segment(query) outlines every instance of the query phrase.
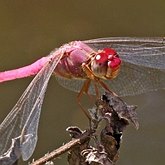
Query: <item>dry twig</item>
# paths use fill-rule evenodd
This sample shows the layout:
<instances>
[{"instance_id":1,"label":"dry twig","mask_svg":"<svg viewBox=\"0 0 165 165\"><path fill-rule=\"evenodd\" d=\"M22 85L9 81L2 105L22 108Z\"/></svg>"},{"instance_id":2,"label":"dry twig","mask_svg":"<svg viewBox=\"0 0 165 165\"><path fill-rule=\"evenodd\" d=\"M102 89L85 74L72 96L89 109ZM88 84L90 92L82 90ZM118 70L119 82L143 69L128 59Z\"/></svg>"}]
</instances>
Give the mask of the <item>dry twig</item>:
<instances>
[{"instance_id":1,"label":"dry twig","mask_svg":"<svg viewBox=\"0 0 165 165\"><path fill-rule=\"evenodd\" d=\"M56 158L66 152L68 152L68 161L69 165L114 165L116 161L117 161L119 157L119 153L121 138L124 130L129 123L131 123L138 129L139 125L137 120L137 116L135 110L137 106L129 106L122 100L117 96L112 93L105 93L102 98L96 101L96 105L91 109L89 111L91 117L91 121L90 128L84 131L79 128L74 126L72 127L68 127L67 131L71 134L72 140L64 145L32 163L30 165L39 165L44 164L49 161ZM99 132L98 126L104 121L105 125Z\"/></svg>"}]
</instances>

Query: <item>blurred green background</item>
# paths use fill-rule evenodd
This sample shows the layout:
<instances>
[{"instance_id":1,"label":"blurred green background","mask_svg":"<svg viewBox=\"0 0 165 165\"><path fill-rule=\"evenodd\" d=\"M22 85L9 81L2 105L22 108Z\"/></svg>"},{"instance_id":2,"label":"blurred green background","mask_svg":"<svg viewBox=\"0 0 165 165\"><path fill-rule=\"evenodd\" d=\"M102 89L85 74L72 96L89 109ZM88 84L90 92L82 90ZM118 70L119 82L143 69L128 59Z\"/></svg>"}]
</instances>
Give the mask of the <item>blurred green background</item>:
<instances>
[{"instance_id":1,"label":"blurred green background","mask_svg":"<svg viewBox=\"0 0 165 165\"><path fill-rule=\"evenodd\" d=\"M60 1L54 0L19 0L11 1L7 0L5 1L0 1L0 70L2 71L19 67L29 64L39 58L47 55L54 48L73 40L82 40L102 37L119 36L165 36L165 0L140 0L136 1L128 0L121 1L117 0L92 0L88 1L78 0ZM159 91L138 96L124 98L127 103L138 105L138 115L141 128L137 131L131 126L125 131L120 152L120 158L117 165L127 165L131 164L135 165L144 164L146 165L165 164L165 113L164 111L165 91ZM65 130L69 125L76 125L83 129L88 126L88 122L83 113L80 111L75 99L76 93L66 90L59 85L53 76L48 87L42 111L39 128L39 140L34 154L32 158L36 159L54 149L69 141L69 137ZM32 78L22 79L0 84L0 121L2 121L9 112L32 79ZM66 164L66 156L56 159L55 164L61 165ZM22 165L27 163L20 162Z\"/></svg>"}]
</instances>

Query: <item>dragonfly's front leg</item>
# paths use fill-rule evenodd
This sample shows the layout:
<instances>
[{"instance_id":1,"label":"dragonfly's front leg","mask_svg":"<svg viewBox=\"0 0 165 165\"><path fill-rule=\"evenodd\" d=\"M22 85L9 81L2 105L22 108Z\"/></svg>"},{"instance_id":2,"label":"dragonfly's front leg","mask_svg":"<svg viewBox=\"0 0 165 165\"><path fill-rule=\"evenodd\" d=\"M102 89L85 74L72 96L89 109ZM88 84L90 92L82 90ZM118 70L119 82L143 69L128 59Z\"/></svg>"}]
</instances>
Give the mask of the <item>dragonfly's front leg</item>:
<instances>
[{"instance_id":1,"label":"dragonfly's front leg","mask_svg":"<svg viewBox=\"0 0 165 165\"><path fill-rule=\"evenodd\" d=\"M82 66L83 70L86 74L86 75L90 80L91 81L92 80L94 84L95 92L95 93L97 97L98 99L100 95L99 94L98 85L97 85L99 80L101 80L99 78L95 76L91 69L90 70L89 64L87 64L83 63ZM89 87L88 85L88 89L89 91ZM87 90L86 93L88 92Z\"/></svg>"}]
</instances>

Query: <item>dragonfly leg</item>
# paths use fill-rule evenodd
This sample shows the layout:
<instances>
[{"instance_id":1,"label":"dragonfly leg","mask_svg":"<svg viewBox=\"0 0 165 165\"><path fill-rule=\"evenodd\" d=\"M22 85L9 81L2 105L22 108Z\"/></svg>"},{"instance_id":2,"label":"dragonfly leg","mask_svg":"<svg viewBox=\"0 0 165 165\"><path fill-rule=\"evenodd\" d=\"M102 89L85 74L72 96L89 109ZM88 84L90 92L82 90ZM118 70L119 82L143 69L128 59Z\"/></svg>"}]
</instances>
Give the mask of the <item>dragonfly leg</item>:
<instances>
[{"instance_id":1,"label":"dragonfly leg","mask_svg":"<svg viewBox=\"0 0 165 165\"><path fill-rule=\"evenodd\" d=\"M85 93L86 94L89 96L91 95L89 95L88 94L88 91L91 81L90 79L87 79L84 83L77 97L77 101L81 109L90 121L91 119L91 118L89 114L86 109L85 110L81 104L81 101L80 100L83 94Z\"/></svg>"},{"instance_id":2,"label":"dragonfly leg","mask_svg":"<svg viewBox=\"0 0 165 165\"><path fill-rule=\"evenodd\" d=\"M98 82L105 90L109 92L113 95L115 96L122 101L120 97L114 92L109 89L108 87L103 81L99 80L98 81Z\"/></svg>"},{"instance_id":3,"label":"dragonfly leg","mask_svg":"<svg viewBox=\"0 0 165 165\"><path fill-rule=\"evenodd\" d=\"M108 86L102 81L99 79L98 78L98 83L107 91L111 93L116 96L119 96L117 94L110 90Z\"/></svg>"},{"instance_id":4,"label":"dragonfly leg","mask_svg":"<svg viewBox=\"0 0 165 165\"><path fill-rule=\"evenodd\" d=\"M84 93L86 94L88 91L91 80L89 79L85 80L85 81L78 95L78 98L81 98Z\"/></svg>"},{"instance_id":5,"label":"dragonfly leg","mask_svg":"<svg viewBox=\"0 0 165 165\"><path fill-rule=\"evenodd\" d=\"M88 95L90 98L91 96L92 95L88 94L90 84L92 80L93 80L95 91L95 95L96 93L97 98L99 98L99 93L98 84L107 91L111 93L116 96L118 95L116 94L109 89L107 85L96 76L94 74L91 70L89 66L89 65L84 63L83 65L82 63L82 67L88 78L84 83L77 97L78 103L81 108L85 114L88 118L90 120L91 118L89 114L82 106L80 102L80 99L84 93Z\"/></svg>"}]
</instances>

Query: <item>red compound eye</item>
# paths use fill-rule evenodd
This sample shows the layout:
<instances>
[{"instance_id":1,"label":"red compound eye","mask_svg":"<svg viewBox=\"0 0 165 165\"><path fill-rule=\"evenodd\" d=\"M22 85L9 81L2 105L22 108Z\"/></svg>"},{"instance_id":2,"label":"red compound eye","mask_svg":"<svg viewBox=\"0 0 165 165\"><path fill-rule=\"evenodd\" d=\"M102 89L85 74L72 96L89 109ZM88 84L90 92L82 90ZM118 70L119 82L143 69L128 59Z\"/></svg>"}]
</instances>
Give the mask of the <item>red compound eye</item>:
<instances>
[{"instance_id":1,"label":"red compound eye","mask_svg":"<svg viewBox=\"0 0 165 165\"><path fill-rule=\"evenodd\" d=\"M97 55L96 56L96 62L99 63L103 63L107 61L108 61L108 55L105 53L102 52Z\"/></svg>"},{"instance_id":2,"label":"red compound eye","mask_svg":"<svg viewBox=\"0 0 165 165\"><path fill-rule=\"evenodd\" d=\"M111 55L116 55L117 54L115 50L110 48L105 48L102 50L106 53L104 54Z\"/></svg>"},{"instance_id":3,"label":"red compound eye","mask_svg":"<svg viewBox=\"0 0 165 165\"><path fill-rule=\"evenodd\" d=\"M113 69L117 67L121 64L121 62L120 58L116 57L115 56L113 60L108 62L108 66Z\"/></svg>"},{"instance_id":4,"label":"red compound eye","mask_svg":"<svg viewBox=\"0 0 165 165\"><path fill-rule=\"evenodd\" d=\"M95 59L98 64L105 64L103 63L108 62L108 66L112 68L114 68L118 66L119 64L120 66L121 61L119 57L118 59L117 53L114 49L108 48L104 48L103 51L96 55Z\"/></svg>"}]
</instances>

